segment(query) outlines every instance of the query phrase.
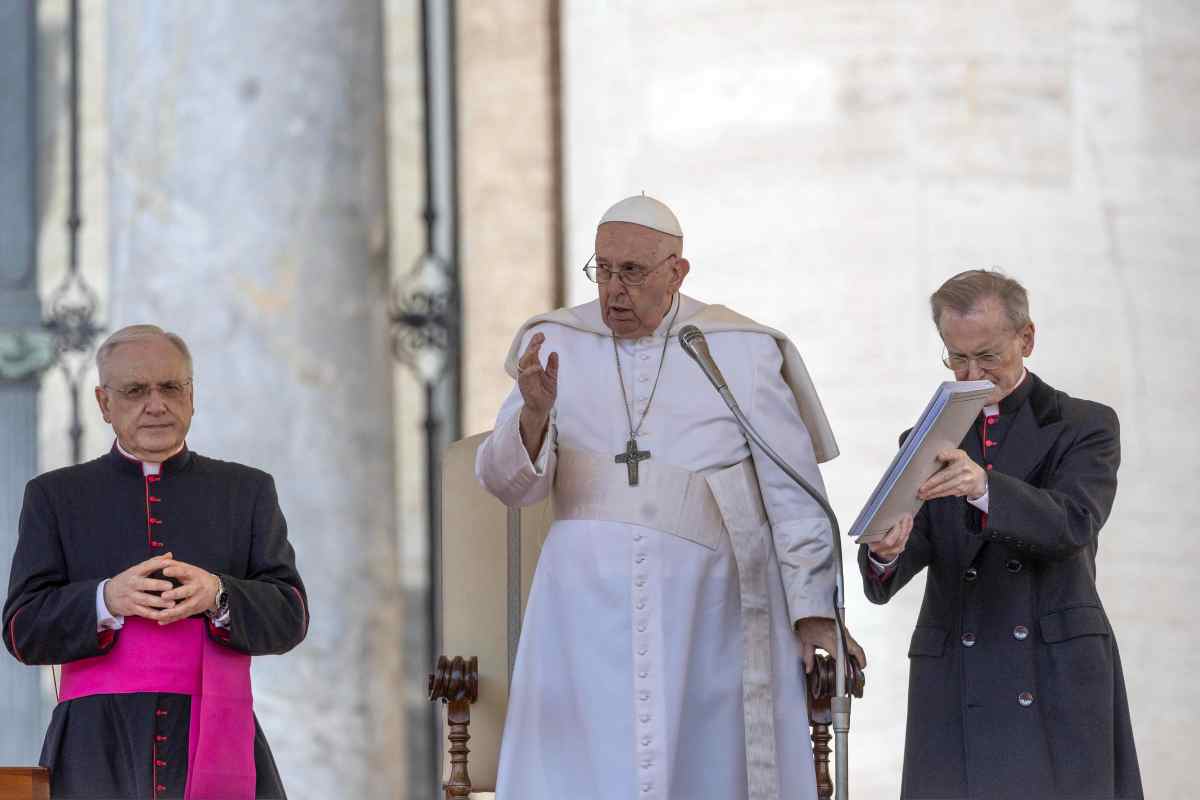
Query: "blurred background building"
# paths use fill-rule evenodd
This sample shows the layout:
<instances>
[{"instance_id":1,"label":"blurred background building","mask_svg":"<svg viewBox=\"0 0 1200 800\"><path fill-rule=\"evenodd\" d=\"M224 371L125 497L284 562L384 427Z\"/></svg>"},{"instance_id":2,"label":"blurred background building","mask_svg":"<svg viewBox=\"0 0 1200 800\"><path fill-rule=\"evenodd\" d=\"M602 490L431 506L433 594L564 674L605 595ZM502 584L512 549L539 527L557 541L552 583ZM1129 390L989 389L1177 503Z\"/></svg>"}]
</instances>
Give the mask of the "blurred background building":
<instances>
[{"instance_id":1,"label":"blurred background building","mask_svg":"<svg viewBox=\"0 0 1200 800\"><path fill-rule=\"evenodd\" d=\"M1192 790L1186 743L1200 735L1200 642L1185 597L1200 556L1188 501L1200 478L1200 455L1189 439L1199 387L1194 310L1200 278L1200 5L1186 0L1016 0L978 5L942 0L786 0L670 2L531 0L420 4L414 0L80 1L78 33L78 160L71 158L71 0L0 0L0 564L8 564L24 480L73 461L70 376L79 369L83 458L107 451L112 437L89 398L95 370L80 351L53 363L55 340L43 324L66 297L105 330L150 321L181 333L194 348L198 411L189 444L199 452L253 464L274 473L314 612L310 638L291 655L255 661L256 708L292 797L432 797L435 736L423 680L429 666L426 430L438 441L487 429L510 383L500 363L522 320L550 306L587 301L595 290L580 273L600 213L616 199L643 190L672 204L685 229L691 296L728 305L791 334L804 353L844 452L823 471L835 506L847 527L944 371L926 297L948 276L968 267L997 265L1027 284L1040 337L1030 367L1060 389L1116 407L1123 425L1121 488L1098 555L1100 590L1121 646L1147 797L1186 797ZM884 609L869 606L849 574L848 622L871 656L866 699L855 706L850 769L857 797L897 796L904 729L907 644L922 591L918 581ZM0 662L0 763L33 763L53 696L50 674ZM442 356L396 359L394 314L424 285L427 248L462 301ZM81 223L70 237L73 161ZM433 146L425 152L427 99ZM427 162L434 203L426 208Z\"/></svg>"}]
</instances>

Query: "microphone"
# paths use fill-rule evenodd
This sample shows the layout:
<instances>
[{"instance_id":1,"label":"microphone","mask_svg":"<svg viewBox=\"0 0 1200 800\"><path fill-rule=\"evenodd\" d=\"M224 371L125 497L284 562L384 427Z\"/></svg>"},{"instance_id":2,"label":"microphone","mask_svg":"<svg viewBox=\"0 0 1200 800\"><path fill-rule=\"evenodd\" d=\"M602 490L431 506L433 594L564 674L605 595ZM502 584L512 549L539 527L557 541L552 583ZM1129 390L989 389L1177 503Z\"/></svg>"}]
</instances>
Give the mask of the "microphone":
<instances>
[{"instance_id":1,"label":"microphone","mask_svg":"<svg viewBox=\"0 0 1200 800\"><path fill-rule=\"evenodd\" d=\"M687 325L679 330L680 345L691 358L696 361L706 376L722 396L727 388L727 383L712 357L703 333L694 325Z\"/></svg>"}]
</instances>

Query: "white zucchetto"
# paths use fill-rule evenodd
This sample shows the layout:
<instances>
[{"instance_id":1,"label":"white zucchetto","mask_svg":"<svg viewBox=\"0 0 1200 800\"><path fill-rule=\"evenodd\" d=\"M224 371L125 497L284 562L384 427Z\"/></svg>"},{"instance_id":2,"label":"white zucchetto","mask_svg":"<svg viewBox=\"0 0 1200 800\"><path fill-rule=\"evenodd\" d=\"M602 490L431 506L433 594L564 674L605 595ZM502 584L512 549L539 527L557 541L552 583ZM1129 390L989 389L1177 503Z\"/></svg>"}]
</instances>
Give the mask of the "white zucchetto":
<instances>
[{"instance_id":1,"label":"white zucchetto","mask_svg":"<svg viewBox=\"0 0 1200 800\"><path fill-rule=\"evenodd\" d=\"M682 231L676 216L664 203L642 194L625 198L608 209L601 218L600 225L610 222L624 222L640 225L676 237L682 237Z\"/></svg>"}]
</instances>

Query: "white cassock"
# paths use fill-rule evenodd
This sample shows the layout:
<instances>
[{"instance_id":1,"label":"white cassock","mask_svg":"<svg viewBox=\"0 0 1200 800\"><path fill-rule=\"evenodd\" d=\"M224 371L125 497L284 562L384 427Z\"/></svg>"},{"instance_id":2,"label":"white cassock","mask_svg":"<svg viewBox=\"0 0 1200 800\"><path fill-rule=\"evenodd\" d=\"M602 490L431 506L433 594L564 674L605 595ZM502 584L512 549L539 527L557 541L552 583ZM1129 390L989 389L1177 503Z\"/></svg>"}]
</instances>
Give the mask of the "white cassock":
<instances>
[{"instance_id":1,"label":"white cassock","mask_svg":"<svg viewBox=\"0 0 1200 800\"><path fill-rule=\"evenodd\" d=\"M475 471L486 488L508 506L530 505L555 492L556 519L542 550L528 600L515 666L499 764L497 800L766 800L816 797L804 673L794 621L808 616L833 617L834 578L829 526L819 507L756 447L750 447L725 405L696 364L680 349L675 332L690 320L702 322L713 307L679 295L679 313L670 334L657 391L650 398L674 306L652 337L616 342L634 424L650 404L637 444L653 455L639 466L639 486L629 488L626 467L613 461L630 439L612 343L597 301L530 321L515 341L508 368L536 331L546 334L541 357L559 353L558 396L543 449L532 463L521 442L517 421L523 401L516 386L500 410L494 430L479 452ZM782 374L787 348L768 333L700 325L736 399L765 439L814 486L824 491L812 443L796 395ZM757 477L765 510L757 565L723 528L709 540L690 531L694 512L666 513L665 530L612 518L606 510L588 515L588 491L613 497L628 519L660 519L667 490L659 475L683 476L685 507L712 476L735 466ZM814 392L820 427L818 447L827 459L837 452ZM564 483L570 483L575 513L558 513ZM752 638L746 631L756 605L761 624ZM568 453L575 473L564 479Z\"/></svg>"}]
</instances>

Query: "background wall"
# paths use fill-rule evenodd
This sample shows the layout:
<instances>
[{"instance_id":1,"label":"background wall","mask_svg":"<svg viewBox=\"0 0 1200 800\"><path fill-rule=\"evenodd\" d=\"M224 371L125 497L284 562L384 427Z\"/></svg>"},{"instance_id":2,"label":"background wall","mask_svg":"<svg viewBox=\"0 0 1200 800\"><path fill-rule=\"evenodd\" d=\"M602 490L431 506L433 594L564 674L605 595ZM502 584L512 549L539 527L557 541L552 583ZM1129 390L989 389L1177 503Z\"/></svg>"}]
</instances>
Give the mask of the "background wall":
<instances>
[{"instance_id":1,"label":"background wall","mask_svg":"<svg viewBox=\"0 0 1200 800\"><path fill-rule=\"evenodd\" d=\"M1200 382L1195 373L1197 339L1190 321L1200 282L1194 259L1200 245L1200 10L1197 3L1129 0L961 2L704 1L687 4L564 0L565 283L571 303L591 299L595 290L577 271L591 252L595 221L614 199L644 190L670 203L681 219L692 270L684 290L703 300L724 303L793 335L806 359L844 452L823 471L844 528L849 526L895 450L897 433L912 424L938 382L952 377L940 364L940 343L928 315L927 297L945 278L968 267L999 266L1026 284L1040 336L1029 367L1059 389L1114 406L1122 420L1123 462L1115 510L1103 533L1098 563L1100 590L1121 646L1147 797L1182 797L1190 793L1190 764L1180 743L1198 737L1200 646L1184 598L1200 551L1183 499L1200 479L1200 458L1188 437ZM868 605L853 566L848 571L848 620L869 654L867 698L855 706L852 735L852 784L859 798L898 795L903 736L908 641L924 585L916 582L887 607Z\"/></svg>"}]
</instances>

